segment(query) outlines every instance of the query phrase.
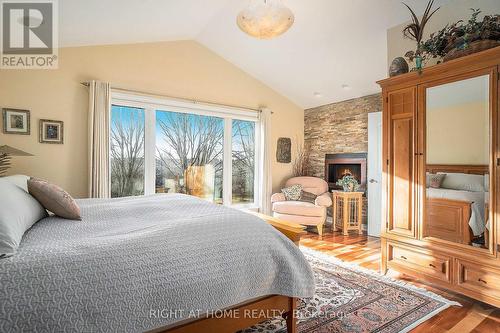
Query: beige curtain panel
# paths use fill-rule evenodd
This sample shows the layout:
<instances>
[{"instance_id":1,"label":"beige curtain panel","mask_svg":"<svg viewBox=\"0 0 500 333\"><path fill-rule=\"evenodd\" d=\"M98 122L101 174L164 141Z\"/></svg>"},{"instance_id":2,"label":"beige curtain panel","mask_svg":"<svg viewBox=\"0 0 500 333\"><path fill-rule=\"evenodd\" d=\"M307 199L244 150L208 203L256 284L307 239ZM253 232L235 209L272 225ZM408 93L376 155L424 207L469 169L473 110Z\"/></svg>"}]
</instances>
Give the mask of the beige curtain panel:
<instances>
[{"instance_id":1,"label":"beige curtain panel","mask_svg":"<svg viewBox=\"0 0 500 333\"><path fill-rule=\"evenodd\" d=\"M93 80L89 84L89 196L92 198L110 198L110 167L109 163L110 125L111 95L111 91L110 84Z\"/></svg>"},{"instance_id":2,"label":"beige curtain panel","mask_svg":"<svg viewBox=\"0 0 500 333\"><path fill-rule=\"evenodd\" d=\"M272 159L271 154L271 122L272 112L268 109L263 109L260 114L260 147L262 163L260 173L260 204L259 202L260 211L265 214L271 214L271 198L272 192L271 163Z\"/></svg>"}]
</instances>

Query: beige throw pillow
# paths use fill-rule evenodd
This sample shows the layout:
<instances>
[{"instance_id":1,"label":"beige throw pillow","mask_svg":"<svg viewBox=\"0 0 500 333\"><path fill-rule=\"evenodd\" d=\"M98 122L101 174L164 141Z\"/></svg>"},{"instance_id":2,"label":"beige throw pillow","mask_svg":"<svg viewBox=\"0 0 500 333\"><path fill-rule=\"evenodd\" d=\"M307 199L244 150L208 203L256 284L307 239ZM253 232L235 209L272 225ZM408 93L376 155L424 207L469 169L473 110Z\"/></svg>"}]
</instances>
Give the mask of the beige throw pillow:
<instances>
[{"instance_id":1,"label":"beige throw pillow","mask_svg":"<svg viewBox=\"0 0 500 333\"><path fill-rule=\"evenodd\" d=\"M435 188L441 188L442 186L442 184L446 176L446 174L428 174L427 177L427 183L428 187Z\"/></svg>"},{"instance_id":2,"label":"beige throw pillow","mask_svg":"<svg viewBox=\"0 0 500 333\"><path fill-rule=\"evenodd\" d=\"M64 190L58 186L47 182L47 181L35 178L31 178L28 182L28 190L31 195L41 203L44 208L58 216L66 219L81 220L80 209L74 199Z\"/></svg>"}]
</instances>

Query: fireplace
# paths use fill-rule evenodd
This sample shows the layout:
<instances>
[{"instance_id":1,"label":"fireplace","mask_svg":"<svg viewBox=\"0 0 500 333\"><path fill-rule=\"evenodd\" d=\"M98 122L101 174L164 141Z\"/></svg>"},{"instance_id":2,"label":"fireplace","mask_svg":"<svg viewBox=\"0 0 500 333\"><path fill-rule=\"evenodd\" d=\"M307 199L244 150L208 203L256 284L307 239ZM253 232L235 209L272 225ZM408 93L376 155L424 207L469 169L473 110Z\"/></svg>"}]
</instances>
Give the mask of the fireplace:
<instances>
[{"instance_id":1,"label":"fireplace","mask_svg":"<svg viewBox=\"0 0 500 333\"><path fill-rule=\"evenodd\" d=\"M342 153L340 154L326 154L325 159L325 180L328 182L329 190L341 190L342 188L336 185L336 182L346 175L352 175L357 180L360 185L360 191L366 191L367 165L367 153Z\"/></svg>"}]
</instances>

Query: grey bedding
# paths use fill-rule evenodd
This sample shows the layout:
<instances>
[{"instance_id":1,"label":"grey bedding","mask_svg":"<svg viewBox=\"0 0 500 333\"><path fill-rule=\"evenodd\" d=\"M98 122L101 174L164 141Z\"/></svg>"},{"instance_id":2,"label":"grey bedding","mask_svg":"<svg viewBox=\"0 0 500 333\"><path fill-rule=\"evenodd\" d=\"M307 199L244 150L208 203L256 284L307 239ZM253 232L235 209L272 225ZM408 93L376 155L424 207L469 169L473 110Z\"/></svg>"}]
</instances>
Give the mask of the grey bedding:
<instances>
[{"instance_id":1,"label":"grey bedding","mask_svg":"<svg viewBox=\"0 0 500 333\"><path fill-rule=\"evenodd\" d=\"M312 297L314 290L314 279L311 269L299 249L283 235L257 217L232 209L215 205L184 195L170 194L116 199L92 199L78 200L82 213L82 222L50 217L43 219L26 233L17 254L12 257L0 259L0 332L32 331L37 332L140 332L156 328L189 318L194 313L226 308L260 296L277 294L299 297Z\"/></svg>"}]
</instances>

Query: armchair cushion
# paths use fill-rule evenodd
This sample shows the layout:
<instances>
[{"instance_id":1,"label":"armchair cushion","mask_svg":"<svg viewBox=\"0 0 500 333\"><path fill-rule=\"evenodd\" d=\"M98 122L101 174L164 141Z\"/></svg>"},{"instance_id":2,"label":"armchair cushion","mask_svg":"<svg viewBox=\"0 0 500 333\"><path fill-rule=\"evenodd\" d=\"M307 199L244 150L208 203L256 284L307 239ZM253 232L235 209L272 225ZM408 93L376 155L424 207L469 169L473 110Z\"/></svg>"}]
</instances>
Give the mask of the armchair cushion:
<instances>
[{"instance_id":1,"label":"armchair cushion","mask_svg":"<svg viewBox=\"0 0 500 333\"><path fill-rule=\"evenodd\" d=\"M273 212L283 214L305 216L320 217L325 215L325 208L311 203L299 201L284 201L282 202L277 202L273 203Z\"/></svg>"},{"instance_id":2,"label":"armchair cushion","mask_svg":"<svg viewBox=\"0 0 500 333\"><path fill-rule=\"evenodd\" d=\"M332 205L332 201L331 194L328 192L325 193L317 197L315 201L315 205L325 207L329 207Z\"/></svg>"},{"instance_id":3,"label":"armchair cushion","mask_svg":"<svg viewBox=\"0 0 500 333\"><path fill-rule=\"evenodd\" d=\"M271 202L273 203L282 201L286 201L286 199L283 193L274 193L271 197Z\"/></svg>"},{"instance_id":4,"label":"armchair cushion","mask_svg":"<svg viewBox=\"0 0 500 333\"><path fill-rule=\"evenodd\" d=\"M323 224L325 221L326 215L324 216L310 216L294 215L284 214L273 212L273 216L277 218L285 221L302 225L313 226L317 226Z\"/></svg>"}]
</instances>

